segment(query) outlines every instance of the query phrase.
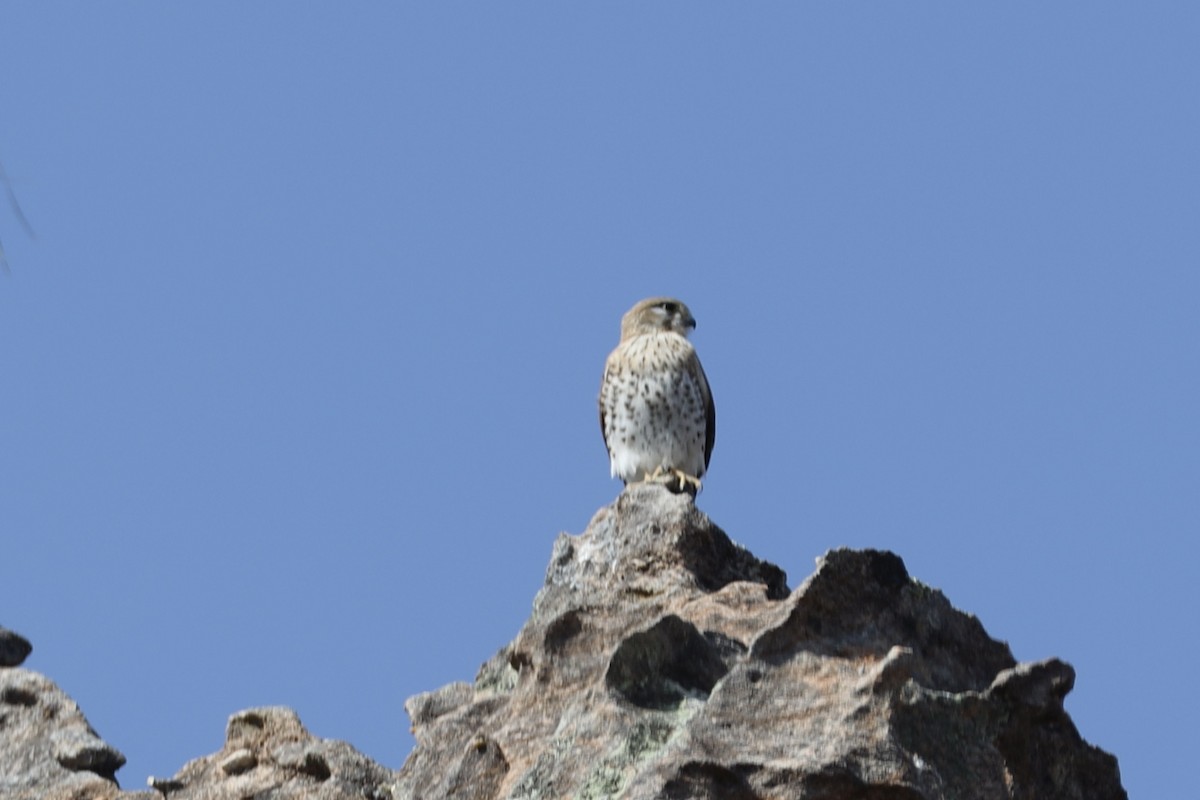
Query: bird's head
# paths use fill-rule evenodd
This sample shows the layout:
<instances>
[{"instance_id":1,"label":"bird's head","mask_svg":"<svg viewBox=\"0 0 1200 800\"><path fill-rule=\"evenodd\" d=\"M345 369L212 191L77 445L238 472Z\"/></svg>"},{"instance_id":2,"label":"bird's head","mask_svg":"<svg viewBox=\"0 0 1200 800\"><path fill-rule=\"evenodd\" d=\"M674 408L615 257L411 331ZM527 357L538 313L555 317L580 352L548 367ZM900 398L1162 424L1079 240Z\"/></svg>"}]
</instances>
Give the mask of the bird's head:
<instances>
[{"instance_id":1,"label":"bird's head","mask_svg":"<svg viewBox=\"0 0 1200 800\"><path fill-rule=\"evenodd\" d=\"M673 298L655 297L640 301L622 317L621 336L622 341L631 337L643 334L668 331L677 333L686 337L696 326L696 322L687 306L682 302Z\"/></svg>"}]
</instances>

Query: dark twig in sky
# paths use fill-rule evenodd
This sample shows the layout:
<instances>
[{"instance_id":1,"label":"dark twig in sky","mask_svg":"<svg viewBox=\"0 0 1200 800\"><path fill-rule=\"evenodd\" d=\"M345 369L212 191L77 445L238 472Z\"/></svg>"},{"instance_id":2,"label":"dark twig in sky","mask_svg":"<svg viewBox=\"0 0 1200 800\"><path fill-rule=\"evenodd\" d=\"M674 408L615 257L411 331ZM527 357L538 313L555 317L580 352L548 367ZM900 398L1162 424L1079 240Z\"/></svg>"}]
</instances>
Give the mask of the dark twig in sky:
<instances>
[{"instance_id":1,"label":"dark twig in sky","mask_svg":"<svg viewBox=\"0 0 1200 800\"><path fill-rule=\"evenodd\" d=\"M24 214L17 199L15 192L12 187L11 181L0 161L0 181L3 185L11 208L14 214L31 239L36 239L36 234ZM9 274L9 267L2 241L0 241L0 268L5 274Z\"/></svg>"}]
</instances>

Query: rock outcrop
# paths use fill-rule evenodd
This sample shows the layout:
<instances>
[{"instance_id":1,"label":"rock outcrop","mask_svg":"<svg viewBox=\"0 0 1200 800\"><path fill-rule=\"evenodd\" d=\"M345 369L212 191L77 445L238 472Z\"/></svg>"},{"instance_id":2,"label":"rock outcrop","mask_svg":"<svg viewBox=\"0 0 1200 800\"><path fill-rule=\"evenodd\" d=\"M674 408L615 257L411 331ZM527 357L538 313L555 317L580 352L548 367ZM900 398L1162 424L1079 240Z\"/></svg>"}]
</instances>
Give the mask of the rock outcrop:
<instances>
[{"instance_id":1,"label":"rock outcrop","mask_svg":"<svg viewBox=\"0 0 1200 800\"><path fill-rule=\"evenodd\" d=\"M124 756L97 736L75 704L47 678L29 670L0 668L0 800L163 800L239 800L268 797L272 800L299 800L310 797L325 800L391 800L395 773L366 757L344 742L319 739L308 732L292 709L273 707L251 709L234 714L227 724L225 744L217 753L188 762L172 779L149 778L150 789L134 792L120 790L114 774L125 762Z\"/></svg>"},{"instance_id":2,"label":"rock outcrop","mask_svg":"<svg viewBox=\"0 0 1200 800\"><path fill-rule=\"evenodd\" d=\"M954 609L942 594L910 578L900 558L887 552L834 550L822 558L815 574L789 593L783 572L734 544L684 496L654 486L634 486L596 516L583 535L560 537L530 619L514 641L483 666L474 685L454 684L408 701L418 745L401 771L396 788L399 798L730 798L742 800L761 798L1123 798L1115 758L1082 741L1061 705L1074 680L1071 667L1057 660L1017 665L1006 644L990 639L977 619Z\"/></svg>"},{"instance_id":3,"label":"rock outcrop","mask_svg":"<svg viewBox=\"0 0 1200 800\"><path fill-rule=\"evenodd\" d=\"M171 779L150 778L150 785L173 800L230 800L236 798L271 798L275 800L300 800L305 797L326 800L389 800L394 774L343 742L316 738L306 730L293 710L283 707L263 707L240 712L229 718L224 747L215 754L191 761Z\"/></svg>"},{"instance_id":4,"label":"rock outcrop","mask_svg":"<svg viewBox=\"0 0 1200 800\"><path fill-rule=\"evenodd\" d=\"M25 638L16 633L0 626L0 667L11 667L20 666L32 651L32 646Z\"/></svg>"},{"instance_id":5,"label":"rock outcrop","mask_svg":"<svg viewBox=\"0 0 1200 800\"><path fill-rule=\"evenodd\" d=\"M910 578L900 558L888 552L833 550L820 559L817 571L792 592L782 571L735 544L683 495L645 484L629 488L578 536L560 535L530 618L514 640L482 666L474 683L456 683L410 699L406 705L418 744L398 773L382 768L343 743L312 737L288 708L253 709L232 716L221 752L191 762L172 778L152 780L153 792L122 793L111 778L124 758L95 737L78 711L48 680L22 669L0 669L0 797L225 799L230 798L368 798L375 800L609 798L781 799L1060 798L1098 800L1125 798L1114 757L1082 741L1062 705L1075 677L1070 666L1056 659L1018 665L1005 644L991 639L976 618L953 608L941 593Z\"/></svg>"},{"instance_id":6,"label":"rock outcrop","mask_svg":"<svg viewBox=\"0 0 1200 800\"><path fill-rule=\"evenodd\" d=\"M113 798L120 794L113 776L125 762L124 756L95 733L76 704L49 679L33 671L12 667L0 667L0 798L7 800L54 800L70 798Z\"/></svg>"}]
</instances>

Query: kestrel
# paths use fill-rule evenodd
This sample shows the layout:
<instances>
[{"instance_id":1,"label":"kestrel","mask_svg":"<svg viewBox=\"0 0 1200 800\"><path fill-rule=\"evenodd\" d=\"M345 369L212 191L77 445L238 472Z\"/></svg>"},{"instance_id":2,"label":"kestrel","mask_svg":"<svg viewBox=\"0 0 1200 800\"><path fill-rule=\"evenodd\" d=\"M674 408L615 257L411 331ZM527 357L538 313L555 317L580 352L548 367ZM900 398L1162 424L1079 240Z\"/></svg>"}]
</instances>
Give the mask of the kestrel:
<instances>
[{"instance_id":1,"label":"kestrel","mask_svg":"<svg viewBox=\"0 0 1200 800\"><path fill-rule=\"evenodd\" d=\"M686 337L697 326L686 304L671 298L649 298L638 303L622 317L620 342L606 360L599 400L601 428L610 457L611 474L625 482L650 481L677 484L680 490L698 491L709 462L715 439L715 408L708 382L695 350Z\"/></svg>"}]
</instances>

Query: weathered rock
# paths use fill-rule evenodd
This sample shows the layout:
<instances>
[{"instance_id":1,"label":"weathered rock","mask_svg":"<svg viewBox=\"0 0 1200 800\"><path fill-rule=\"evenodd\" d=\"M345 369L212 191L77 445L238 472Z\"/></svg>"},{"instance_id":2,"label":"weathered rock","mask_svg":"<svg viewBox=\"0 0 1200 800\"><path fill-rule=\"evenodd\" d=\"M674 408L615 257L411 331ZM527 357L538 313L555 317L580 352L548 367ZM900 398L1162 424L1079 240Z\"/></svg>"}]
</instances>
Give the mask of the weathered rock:
<instances>
[{"instance_id":1,"label":"weathered rock","mask_svg":"<svg viewBox=\"0 0 1200 800\"><path fill-rule=\"evenodd\" d=\"M683 495L652 485L631 486L578 536L560 535L530 618L514 640L482 666L473 684L454 683L407 701L417 745L399 773L383 768L342 742L314 738L287 707L259 708L232 715L221 751L189 762L171 779L150 779L153 791L121 792L113 777L125 758L95 735L73 702L47 679L24 669L0 668L0 800L299 800L455 800L597 798L713 800L943 800L1125 799L1114 757L1083 742L1062 705L1075 680L1071 667L1055 659L1018 665L1006 644L990 639L977 619L953 608L941 593L911 579L899 557L882 551L831 550L799 588L789 592L783 571L737 546Z\"/></svg>"},{"instance_id":2,"label":"weathered rock","mask_svg":"<svg viewBox=\"0 0 1200 800\"><path fill-rule=\"evenodd\" d=\"M224 747L217 753L191 761L170 779L150 778L150 785L172 800L236 800L253 797L269 797L275 800L318 798L325 800L384 800L391 797L388 786L394 779L394 773L369 759L344 742L317 738L307 731L294 711L284 707L263 707L235 713L228 721Z\"/></svg>"},{"instance_id":3,"label":"weathered rock","mask_svg":"<svg viewBox=\"0 0 1200 800\"><path fill-rule=\"evenodd\" d=\"M953 608L942 594L910 578L900 558L887 552L835 550L823 556L814 575L789 594L784 573L734 544L684 496L656 486L633 486L595 516L584 535L560 537L531 617L513 642L482 666L474 685L454 684L408 701L417 744L393 787L398 798L735 798L1124 798L1115 759L1081 740L1061 705L1074 680L1070 667L1056 660L1018 665L1006 645L989 638L978 620Z\"/></svg>"},{"instance_id":4,"label":"weathered rock","mask_svg":"<svg viewBox=\"0 0 1200 800\"><path fill-rule=\"evenodd\" d=\"M40 674L21 668L0 668L0 798L7 800L55 800L62 798L105 800L122 795L114 777L116 772L126 761L122 754L99 738L75 703L52 682Z\"/></svg>"},{"instance_id":5,"label":"weathered rock","mask_svg":"<svg viewBox=\"0 0 1200 800\"><path fill-rule=\"evenodd\" d=\"M20 666L32 651L32 647L28 640L13 631L0 626L0 667L13 667Z\"/></svg>"},{"instance_id":6,"label":"weathered rock","mask_svg":"<svg viewBox=\"0 0 1200 800\"><path fill-rule=\"evenodd\" d=\"M121 791L114 774L125 762L125 756L96 736L76 704L46 677L25 669L0 669L0 800L161 800L165 795L173 800L242 800L251 796L281 800L316 798L323 800L388 800L395 773L373 762L343 742L315 738L303 727L294 711L284 708L255 708L231 716L223 749L215 754L189 762L172 779L150 779L151 790Z\"/></svg>"}]
</instances>

